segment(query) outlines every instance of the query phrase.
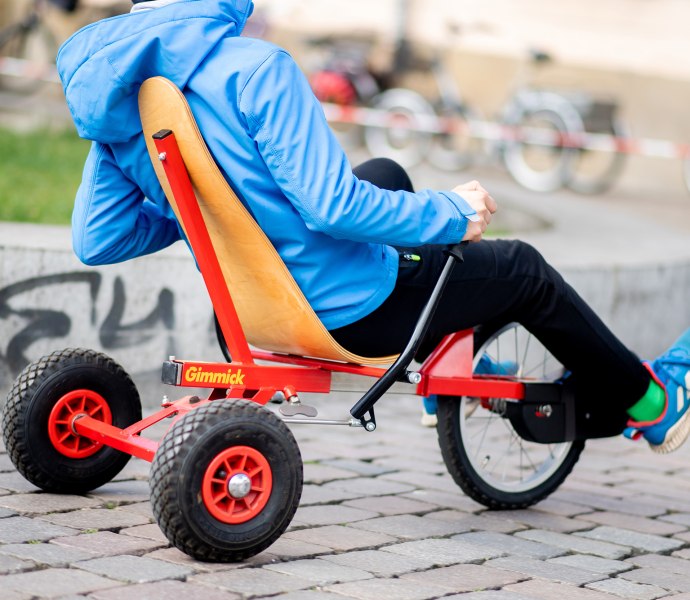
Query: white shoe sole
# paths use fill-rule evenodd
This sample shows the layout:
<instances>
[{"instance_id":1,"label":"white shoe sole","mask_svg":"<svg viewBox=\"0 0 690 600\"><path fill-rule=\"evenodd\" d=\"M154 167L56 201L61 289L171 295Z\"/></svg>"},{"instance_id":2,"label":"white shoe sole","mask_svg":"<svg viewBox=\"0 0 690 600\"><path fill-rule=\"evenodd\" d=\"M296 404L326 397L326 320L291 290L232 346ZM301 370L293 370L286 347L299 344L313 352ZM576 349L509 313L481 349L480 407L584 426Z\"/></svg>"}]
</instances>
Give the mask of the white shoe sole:
<instances>
[{"instance_id":1,"label":"white shoe sole","mask_svg":"<svg viewBox=\"0 0 690 600\"><path fill-rule=\"evenodd\" d=\"M658 445L649 444L653 452L660 454L665 454L676 450L684 443L690 433L690 410L687 410L683 416L668 431L662 444Z\"/></svg>"},{"instance_id":2,"label":"white shoe sole","mask_svg":"<svg viewBox=\"0 0 690 600\"><path fill-rule=\"evenodd\" d=\"M423 411L420 423L422 426L431 428L436 427L437 423L437 415L424 412Z\"/></svg>"}]
</instances>

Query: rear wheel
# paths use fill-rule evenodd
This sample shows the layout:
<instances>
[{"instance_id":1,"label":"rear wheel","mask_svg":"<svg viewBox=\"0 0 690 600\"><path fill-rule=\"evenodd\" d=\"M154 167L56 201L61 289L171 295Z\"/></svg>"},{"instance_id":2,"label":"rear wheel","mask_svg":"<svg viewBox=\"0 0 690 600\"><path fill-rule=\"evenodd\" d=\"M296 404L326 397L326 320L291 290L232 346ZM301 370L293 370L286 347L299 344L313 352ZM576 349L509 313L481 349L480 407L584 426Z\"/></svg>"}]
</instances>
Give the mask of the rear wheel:
<instances>
[{"instance_id":1,"label":"rear wheel","mask_svg":"<svg viewBox=\"0 0 690 600\"><path fill-rule=\"evenodd\" d=\"M29 481L45 491L60 493L85 493L110 481L129 461L130 455L93 441L74 432L71 425L76 417L84 415L120 428L125 428L141 419L141 407L138 393L132 381L120 366L104 354L89 350L69 349L56 352L27 366L17 379L2 412L2 433L9 457L20 473Z\"/></svg>"},{"instance_id":2,"label":"rear wheel","mask_svg":"<svg viewBox=\"0 0 690 600\"><path fill-rule=\"evenodd\" d=\"M465 493L476 501L492 509L515 509L530 506L554 492L574 467L584 447L583 441L548 444L533 443L520 438L505 415L505 404L511 400L492 398L482 403L478 398L464 397L439 397L437 431L443 458L450 474ZM489 357L493 364L511 365L511 369L519 379L551 382L563 376L564 368L530 333L517 324L511 324L491 335L475 354L475 369L483 355Z\"/></svg>"},{"instance_id":3,"label":"rear wheel","mask_svg":"<svg viewBox=\"0 0 690 600\"><path fill-rule=\"evenodd\" d=\"M303 480L301 455L293 435L285 424L270 411L249 401L217 400L194 409L176 423L163 439L152 464L150 484L153 513L164 534L174 546L197 560L220 562L241 561L264 550L280 537L292 520L301 496Z\"/></svg>"}]
</instances>

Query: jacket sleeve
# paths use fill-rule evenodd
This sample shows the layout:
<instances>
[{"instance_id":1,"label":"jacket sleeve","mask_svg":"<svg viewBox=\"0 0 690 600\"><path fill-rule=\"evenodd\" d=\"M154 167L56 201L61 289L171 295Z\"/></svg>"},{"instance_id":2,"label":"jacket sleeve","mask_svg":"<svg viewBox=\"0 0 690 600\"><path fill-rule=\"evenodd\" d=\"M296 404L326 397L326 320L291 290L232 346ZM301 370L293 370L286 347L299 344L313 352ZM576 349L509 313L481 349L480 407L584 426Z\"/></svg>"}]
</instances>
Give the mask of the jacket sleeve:
<instances>
[{"instance_id":1,"label":"jacket sleeve","mask_svg":"<svg viewBox=\"0 0 690 600\"><path fill-rule=\"evenodd\" d=\"M240 99L240 108L246 120L246 126L275 181L311 230L356 241L394 245L448 244L460 241L466 231L467 218L476 214L466 201L453 192L419 191L415 193L383 190L370 183L356 178L342 149L327 124L321 106L313 94L306 79L290 56L282 50L276 50L256 69L243 88Z\"/></svg>"},{"instance_id":2,"label":"jacket sleeve","mask_svg":"<svg viewBox=\"0 0 690 600\"><path fill-rule=\"evenodd\" d=\"M145 198L138 186L126 176L118 166L110 149L107 145L94 142L86 161L81 185L77 193L72 218L72 235L74 251L80 260L87 265L96 265L116 263L160 250L181 238L176 222L164 216L157 205Z\"/></svg>"}]
</instances>

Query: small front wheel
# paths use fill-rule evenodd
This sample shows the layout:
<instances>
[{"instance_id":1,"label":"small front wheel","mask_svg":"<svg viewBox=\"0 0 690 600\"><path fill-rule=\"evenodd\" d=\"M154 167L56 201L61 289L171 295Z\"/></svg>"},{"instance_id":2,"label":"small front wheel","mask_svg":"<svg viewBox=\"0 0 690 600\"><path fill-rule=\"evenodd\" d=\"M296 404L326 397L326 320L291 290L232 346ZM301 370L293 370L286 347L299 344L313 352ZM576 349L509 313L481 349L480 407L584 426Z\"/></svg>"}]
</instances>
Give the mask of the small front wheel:
<instances>
[{"instance_id":1,"label":"small front wheel","mask_svg":"<svg viewBox=\"0 0 690 600\"><path fill-rule=\"evenodd\" d=\"M234 562L243 560L261 552L279 538L292 520L301 496L303 481L302 459L296 441L287 426L269 410L249 401L217 400L195 409L180 419L164 437L152 463L150 483L153 513L164 534L174 546L197 560L217 562Z\"/></svg>"},{"instance_id":2,"label":"small front wheel","mask_svg":"<svg viewBox=\"0 0 690 600\"><path fill-rule=\"evenodd\" d=\"M141 406L138 393L132 380L117 363L102 353L81 349L68 349L53 353L27 366L19 376L10 392L2 413L2 435L9 456L16 468L29 481L47 492L81 494L107 483L122 470L130 459L129 455L75 433L72 427L73 420L82 414L123 429L141 419Z\"/></svg>"},{"instance_id":3,"label":"small front wheel","mask_svg":"<svg viewBox=\"0 0 690 600\"><path fill-rule=\"evenodd\" d=\"M468 496L491 509L519 509L535 504L556 490L574 467L584 447L584 441L544 444L530 442L520 438L505 413L505 399L493 398L484 403L473 397L439 397L437 430L441 451L448 470L455 481ZM511 324L492 334L476 353L474 363L475 373L486 375L513 375L522 379L551 383L564 375L564 368L530 333L517 324Z\"/></svg>"}]
</instances>

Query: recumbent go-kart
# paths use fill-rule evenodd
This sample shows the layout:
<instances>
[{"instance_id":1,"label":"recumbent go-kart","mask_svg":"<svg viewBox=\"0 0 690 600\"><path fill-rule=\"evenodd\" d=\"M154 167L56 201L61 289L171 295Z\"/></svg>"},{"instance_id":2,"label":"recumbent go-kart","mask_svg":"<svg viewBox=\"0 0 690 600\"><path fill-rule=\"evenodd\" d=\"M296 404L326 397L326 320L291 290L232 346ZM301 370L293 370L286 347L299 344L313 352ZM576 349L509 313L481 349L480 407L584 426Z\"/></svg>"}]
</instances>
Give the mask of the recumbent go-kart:
<instances>
[{"instance_id":1,"label":"recumbent go-kart","mask_svg":"<svg viewBox=\"0 0 690 600\"><path fill-rule=\"evenodd\" d=\"M370 434L376 430L375 404L395 381L411 383L417 396L438 395L438 440L447 469L464 493L491 509L511 509L531 506L555 490L570 472L583 449L586 436L572 398L560 381L565 370L528 332L514 324L491 333L475 351L472 331L462 331L446 337L416 371L410 367L455 261L462 261L462 246L449 247L447 263L405 350L398 357L361 357L342 348L321 324L270 242L236 196L213 161L182 93L170 81L156 76L143 84L139 98L143 130L158 178L185 231L211 297L227 362L212 363L172 359L163 363L162 381L173 386L210 389L208 397L189 396L164 404L159 411L143 419L139 395L131 379L115 361L96 351L78 349L60 350L29 365L17 378L2 413L2 431L8 454L19 472L33 484L48 492L82 494L99 487L117 475L132 455L151 462L151 510L170 543L197 560L239 561L259 553L278 539L288 526L300 501L303 482L301 454L288 424L346 425ZM376 381L342 420L319 420L316 409L301 403L299 393L329 393L333 372L375 377ZM172 424L159 443L142 435L147 428L170 417ZM276 413L263 406L279 392L287 399ZM480 365L486 361L511 367L486 375Z\"/></svg>"}]
</instances>

